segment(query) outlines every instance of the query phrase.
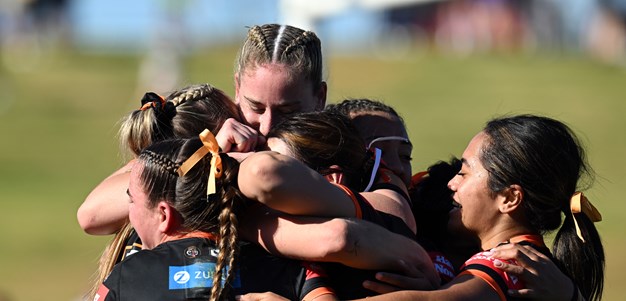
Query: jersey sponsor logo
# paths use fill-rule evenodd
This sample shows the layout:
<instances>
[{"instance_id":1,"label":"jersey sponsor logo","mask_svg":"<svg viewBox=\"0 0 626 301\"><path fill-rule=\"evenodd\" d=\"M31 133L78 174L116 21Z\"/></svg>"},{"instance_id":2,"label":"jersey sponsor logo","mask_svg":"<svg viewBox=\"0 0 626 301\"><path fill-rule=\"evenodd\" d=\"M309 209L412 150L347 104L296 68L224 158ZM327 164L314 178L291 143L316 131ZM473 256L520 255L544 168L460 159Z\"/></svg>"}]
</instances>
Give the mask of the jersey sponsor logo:
<instances>
[{"instance_id":1,"label":"jersey sponsor logo","mask_svg":"<svg viewBox=\"0 0 626 301\"><path fill-rule=\"evenodd\" d=\"M195 288L207 288L213 286L213 278L215 271L215 263L207 262L200 263L195 263L191 265L183 266L169 266L169 290ZM238 270L236 272L235 276L231 284L233 288L237 288L241 287ZM222 285L224 283L226 275L223 273L222 280Z\"/></svg>"},{"instance_id":2,"label":"jersey sponsor logo","mask_svg":"<svg viewBox=\"0 0 626 301\"><path fill-rule=\"evenodd\" d=\"M190 279L191 278L189 273L185 271L179 271L174 274L173 279L176 283L180 284L184 284L188 282Z\"/></svg>"},{"instance_id":3,"label":"jersey sponsor logo","mask_svg":"<svg viewBox=\"0 0 626 301\"><path fill-rule=\"evenodd\" d=\"M189 246L184 252L185 256L188 258L194 258L200 255L200 250L198 247L194 246Z\"/></svg>"}]
</instances>

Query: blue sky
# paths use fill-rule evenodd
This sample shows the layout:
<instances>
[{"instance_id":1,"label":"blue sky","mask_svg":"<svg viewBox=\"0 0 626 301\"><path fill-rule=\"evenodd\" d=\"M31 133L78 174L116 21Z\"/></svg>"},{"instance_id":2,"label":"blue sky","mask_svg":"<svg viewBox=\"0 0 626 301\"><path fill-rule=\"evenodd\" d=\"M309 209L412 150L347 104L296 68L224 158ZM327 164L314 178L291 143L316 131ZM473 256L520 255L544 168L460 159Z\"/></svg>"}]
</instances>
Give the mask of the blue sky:
<instances>
[{"instance_id":1,"label":"blue sky","mask_svg":"<svg viewBox=\"0 0 626 301\"><path fill-rule=\"evenodd\" d=\"M168 30L170 26L164 13L167 8L180 13L185 32L194 43L202 45L233 42L237 43L242 40L246 32L246 26L265 23L283 23L278 8L278 0L265 0L261 1L251 0L140 0L81 0L72 2L70 13L74 24L74 33L80 45L95 48L141 49L147 47L154 36ZM340 43L348 38L355 39L365 39L367 35L367 28L372 26L375 14L354 9L325 19L315 31L324 41L331 43Z\"/></svg>"}]
</instances>

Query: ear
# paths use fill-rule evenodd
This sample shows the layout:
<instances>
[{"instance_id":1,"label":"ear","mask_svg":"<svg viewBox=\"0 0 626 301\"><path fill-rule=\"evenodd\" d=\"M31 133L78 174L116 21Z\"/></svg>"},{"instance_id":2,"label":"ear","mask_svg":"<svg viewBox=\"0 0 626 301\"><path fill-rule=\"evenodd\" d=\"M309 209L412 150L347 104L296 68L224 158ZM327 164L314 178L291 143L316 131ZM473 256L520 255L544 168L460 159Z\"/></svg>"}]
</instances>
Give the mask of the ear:
<instances>
[{"instance_id":1,"label":"ear","mask_svg":"<svg viewBox=\"0 0 626 301\"><path fill-rule=\"evenodd\" d=\"M343 173L338 165L333 165L329 168L332 170L335 170L335 172L330 173L324 176L329 182L337 184L343 184Z\"/></svg>"},{"instance_id":2,"label":"ear","mask_svg":"<svg viewBox=\"0 0 626 301\"><path fill-rule=\"evenodd\" d=\"M500 212L505 213L510 213L516 210L521 206L523 199L524 195L523 190L521 186L516 184L513 184L502 193L504 198L499 204L499 208Z\"/></svg>"},{"instance_id":3,"label":"ear","mask_svg":"<svg viewBox=\"0 0 626 301\"><path fill-rule=\"evenodd\" d=\"M170 233L177 229L180 224L177 211L168 203L164 201L160 201L157 205L157 212L159 221L158 228L159 232L166 233Z\"/></svg>"},{"instance_id":4,"label":"ear","mask_svg":"<svg viewBox=\"0 0 626 301\"><path fill-rule=\"evenodd\" d=\"M317 92L317 97L318 101L316 109L319 110L323 110L325 106L326 102L327 94L327 83L323 81L320 85L320 87Z\"/></svg>"}]
</instances>

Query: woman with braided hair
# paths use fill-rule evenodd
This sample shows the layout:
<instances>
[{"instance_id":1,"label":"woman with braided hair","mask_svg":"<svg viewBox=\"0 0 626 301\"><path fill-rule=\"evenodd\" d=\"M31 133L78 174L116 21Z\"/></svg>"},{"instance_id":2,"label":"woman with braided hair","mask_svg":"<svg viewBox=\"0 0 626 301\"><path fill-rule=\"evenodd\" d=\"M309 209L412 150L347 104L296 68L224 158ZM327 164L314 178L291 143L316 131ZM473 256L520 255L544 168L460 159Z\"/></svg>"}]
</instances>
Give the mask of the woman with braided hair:
<instances>
[{"instance_id":1,"label":"woman with braided hair","mask_svg":"<svg viewBox=\"0 0 626 301\"><path fill-rule=\"evenodd\" d=\"M228 118L236 118L237 114L236 107L224 92L208 84L200 84L186 87L172 93L165 98L153 93L146 93L142 99L140 108L131 112L123 119L119 132L120 143L122 152L131 154L135 158L141 150L154 142L174 138L188 138L193 137L206 128L217 132ZM128 184L128 174L132 160L129 164L119 169L106 179L91 192L78 210L77 216L80 225L86 233L97 235L105 235L117 232L127 219L127 197L123 188ZM223 137L217 136L218 142Z\"/></svg>"},{"instance_id":2,"label":"woman with braided hair","mask_svg":"<svg viewBox=\"0 0 626 301\"><path fill-rule=\"evenodd\" d=\"M128 209L130 222L143 242L143 249L118 264L99 288L94 300L231 300L235 294L258 291L270 290L287 296L291 299L304 299L308 293L321 286L321 282L307 281L304 267L298 262L272 257L250 244L241 244L238 240L238 216L248 205L248 201L239 191L237 183L239 164L235 159L220 153L215 137L206 129L200 135L200 139L180 139L157 142L142 151L132 167L127 193L130 199Z\"/></svg>"},{"instance_id":3,"label":"woman with braided hair","mask_svg":"<svg viewBox=\"0 0 626 301\"><path fill-rule=\"evenodd\" d=\"M243 152L251 151L264 143L264 137L273 126L285 117L295 113L322 110L326 102L327 86L323 78L323 63L320 39L312 32L287 25L271 24L264 24L251 27L237 58L234 74L235 88L235 101L239 108L241 121L233 119L227 121L220 134L229 137L229 144L222 149L226 152L232 151Z\"/></svg>"},{"instance_id":4,"label":"woman with braided hair","mask_svg":"<svg viewBox=\"0 0 626 301\"><path fill-rule=\"evenodd\" d=\"M404 120L397 112L394 108L380 101L366 98L360 98L358 99L346 99L336 104L330 104L326 106L325 110L334 112L338 112L350 118L355 127L365 142L368 149L373 149L377 148L381 150L381 157L385 167L395 173L404 183L408 188L412 174L411 159L411 155L413 146L409 138Z\"/></svg>"},{"instance_id":5,"label":"woman with braided hair","mask_svg":"<svg viewBox=\"0 0 626 301\"><path fill-rule=\"evenodd\" d=\"M174 92L164 99L155 93L146 93L141 101L141 106L123 119L119 134L122 151L131 153L134 157L138 156L141 150L153 143L164 139L193 137L206 128L217 131L226 120L238 115L236 107L222 91L208 84L199 84L189 86ZM141 241L128 222L128 196L125 191L128 186L130 168L134 163L134 159L102 181L88 196L77 212L77 218L82 229L89 234L100 235L116 234L102 256L90 296L94 294L97 287L109 273L114 265L129 255L141 249Z\"/></svg>"}]
</instances>

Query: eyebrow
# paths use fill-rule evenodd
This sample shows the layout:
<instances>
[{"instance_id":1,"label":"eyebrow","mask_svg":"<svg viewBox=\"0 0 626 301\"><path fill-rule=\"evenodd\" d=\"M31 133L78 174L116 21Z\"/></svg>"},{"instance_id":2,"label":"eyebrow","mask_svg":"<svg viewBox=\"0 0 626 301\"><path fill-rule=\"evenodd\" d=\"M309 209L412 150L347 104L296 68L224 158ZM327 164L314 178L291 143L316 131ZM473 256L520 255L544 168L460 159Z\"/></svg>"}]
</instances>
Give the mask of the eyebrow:
<instances>
[{"instance_id":1,"label":"eyebrow","mask_svg":"<svg viewBox=\"0 0 626 301\"><path fill-rule=\"evenodd\" d=\"M244 96L244 99L248 102L254 105L263 105L263 103L261 102L248 97L249 96Z\"/></svg>"},{"instance_id":2,"label":"eyebrow","mask_svg":"<svg viewBox=\"0 0 626 301\"><path fill-rule=\"evenodd\" d=\"M288 101L275 107L286 108L299 106L301 105L300 102L296 101ZM252 105L256 106L260 106L267 107L267 105L260 101L250 98L247 96L243 96L245 100L249 102Z\"/></svg>"}]
</instances>

